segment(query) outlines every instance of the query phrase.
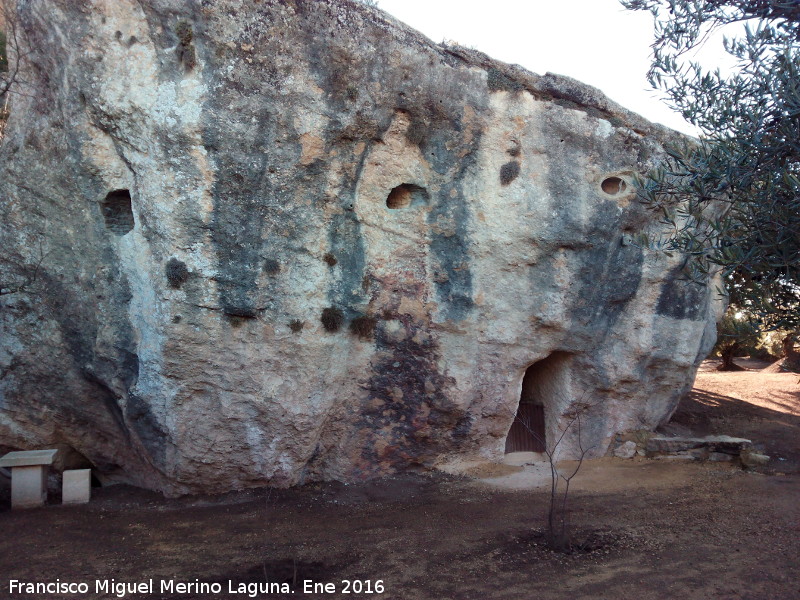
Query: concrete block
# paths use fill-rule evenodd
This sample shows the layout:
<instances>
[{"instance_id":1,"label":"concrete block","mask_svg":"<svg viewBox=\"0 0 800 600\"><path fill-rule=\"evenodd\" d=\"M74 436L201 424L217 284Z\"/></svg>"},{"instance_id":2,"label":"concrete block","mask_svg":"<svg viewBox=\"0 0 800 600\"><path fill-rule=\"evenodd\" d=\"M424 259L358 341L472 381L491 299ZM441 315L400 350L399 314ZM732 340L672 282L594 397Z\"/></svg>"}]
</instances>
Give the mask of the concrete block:
<instances>
[{"instance_id":1,"label":"concrete block","mask_svg":"<svg viewBox=\"0 0 800 600\"><path fill-rule=\"evenodd\" d=\"M15 466L12 471L11 492L11 499L12 509L39 507L44 505L46 498L46 467L43 465L29 465L27 466Z\"/></svg>"},{"instance_id":2,"label":"concrete block","mask_svg":"<svg viewBox=\"0 0 800 600\"><path fill-rule=\"evenodd\" d=\"M62 504L72 504L89 503L91 492L91 469L77 469L63 471L62 490Z\"/></svg>"}]
</instances>

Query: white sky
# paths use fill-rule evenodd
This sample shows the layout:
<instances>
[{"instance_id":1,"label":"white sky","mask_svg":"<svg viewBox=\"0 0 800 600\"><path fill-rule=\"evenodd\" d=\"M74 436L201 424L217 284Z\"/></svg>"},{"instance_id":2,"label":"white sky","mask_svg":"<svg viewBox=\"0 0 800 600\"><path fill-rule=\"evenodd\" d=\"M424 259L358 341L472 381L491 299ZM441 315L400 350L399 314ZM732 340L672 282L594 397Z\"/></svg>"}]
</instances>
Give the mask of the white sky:
<instances>
[{"instance_id":1,"label":"white sky","mask_svg":"<svg viewBox=\"0 0 800 600\"><path fill-rule=\"evenodd\" d=\"M538 74L549 72L567 75L601 89L609 98L652 121L695 135L697 131L661 101L646 80L653 34L652 19L648 12L625 11L617 0L379 0L379 7L437 42L447 39L475 48L501 61L518 64Z\"/></svg>"}]
</instances>

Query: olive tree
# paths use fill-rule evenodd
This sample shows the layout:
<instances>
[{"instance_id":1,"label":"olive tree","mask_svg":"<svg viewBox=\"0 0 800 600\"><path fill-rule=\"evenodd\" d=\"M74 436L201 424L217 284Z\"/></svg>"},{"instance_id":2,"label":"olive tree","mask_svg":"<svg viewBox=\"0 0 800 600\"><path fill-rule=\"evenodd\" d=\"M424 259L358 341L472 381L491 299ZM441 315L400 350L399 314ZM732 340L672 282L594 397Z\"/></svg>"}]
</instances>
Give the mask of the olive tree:
<instances>
[{"instance_id":1,"label":"olive tree","mask_svg":"<svg viewBox=\"0 0 800 600\"><path fill-rule=\"evenodd\" d=\"M800 119L800 4L795 0L621 0L627 9L651 11L655 34L649 80L675 110L702 132L699 140L687 140L682 146L669 148L667 157L661 166L639 181L640 198L663 217L671 232L667 239L647 242L688 254L687 273L700 280L712 271L723 274L732 302L751 313L761 328L800 329ZM691 52L706 42L714 31L725 27L724 49L736 60L730 74L708 69L689 58ZM732 27L737 35L728 35Z\"/></svg>"},{"instance_id":2,"label":"olive tree","mask_svg":"<svg viewBox=\"0 0 800 600\"><path fill-rule=\"evenodd\" d=\"M733 371L744 370L732 360L740 351L753 348L758 344L760 337L758 328L747 316L730 309L717 325L717 341L713 351L718 352L722 360L718 370L723 371Z\"/></svg>"}]
</instances>

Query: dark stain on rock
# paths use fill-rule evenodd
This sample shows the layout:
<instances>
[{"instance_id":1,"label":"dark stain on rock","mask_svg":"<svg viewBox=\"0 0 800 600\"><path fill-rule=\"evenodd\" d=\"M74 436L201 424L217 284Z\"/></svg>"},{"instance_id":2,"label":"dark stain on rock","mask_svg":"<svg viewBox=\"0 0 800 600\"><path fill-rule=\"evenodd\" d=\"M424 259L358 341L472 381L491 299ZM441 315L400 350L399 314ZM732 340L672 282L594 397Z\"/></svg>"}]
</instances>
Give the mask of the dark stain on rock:
<instances>
[{"instance_id":1,"label":"dark stain on rock","mask_svg":"<svg viewBox=\"0 0 800 600\"><path fill-rule=\"evenodd\" d=\"M279 308L280 294L273 293L280 280L279 273L290 267L292 257L298 249L299 231L308 226L309 208L297 197L303 192L309 200L319 198L321 164L312 163L307 169L298 168L302 149L298 135L292 135L297 98L283 93L282 82L286 69L274 64L247 63L243 50L205 44L198 47L205 68L197 73L214 93L208 95L201 114L202 144L208 151L208 160L215 171L227 176L215 178L211 192L213 205L211 219L207 226L217 259L216 285L221 309L228 315L252 315L261 310ZM254 13L254 18L238 35L237 42L254 44L263 50L265 56L277 55L284 51L283 42L258 26L261 18ZM231 119L229 114L245 112L249 118ZM225 68L232 60L235 65L233 69ZM206 23L205 27L213 28L216 24ZM204 42L212 40L212 36L202 38Z\"/></svg>"},{"instance_id":2,"label":"dark stain on rock","mask_svg":"<svg viewBox=\"0 0 800 600\"><path fill-rule=\"evenodd\" d=\"M153 413L148 403L134 394L130 393L127 399L125 411L126 420L131 426L154 465L159 468L165 468L166 450L169 440L168 434L164 429L158 419Z\"/></svg>"},{"instance_id":3,"label":"dark stain on rock","mask_svg":"<svg viewBox=\"0 0 800 600\"><path fill-rule=\"evenodd\" d=\"M98 408L109 416L117 431L99 429L94 433L100 438L109 436L128 445L132 444L130 427L122 408L122 398L128 396L130 388L137 383L139 372L139 361L133 329L127 317L127 305L131 297L126 277L114 268L107 278L106 283L107 304L91 306L80 300L56 278L44 271L40 276L47 292L42 295L48 303L48 312L54 319L74 367L88 384L85 393L69 412L60 417L72 421L86 421L88 426L94 430L104 421L95 415ZM96 347L99 325L96 317L103 313L106 320L116 325L113 335L116 344L101 355L97 354ZM113 260L116 254L107 248L103 256ZM90 293L95 284L85 282Z\"/></svg>"},{"instance_id":4,"label":"dark stain on rock","mask_svg":"<svg viewBox=\"0 0 800 600\"><path fill-rule=\"evenodd\" d=\"M588 193L582 172L570 166L586 163L586 153L593 150L578 140L570 143L552 145L548 151L553 164L564 165L564 168L552 169L547 173L547 185L554 195L546 210L552 215L551 225L546 232L547 238L535 241L541 247L546 261L554 261L555 253L559 251L566 262L573 289L569 295L576 299L570 309L570 320L580 325L582 332L598 343L606 336L623 313L628 303L636 294L641 283L644 254L636 245L622 245L623 229L637 226L628 211L622 213L614 200L596 201L588 217L576 210L576 204L564 202L560 195ZM566 139L573 133L547 112L542 122L542 134L552 139ZM563 284L554 280L555 268L537 268L530 285L538 289L550 287L557 293ZM605 149L610 153L620 152L615 146Z\"/></svg>"},{"instance_id":5,"label":"dark stain on rock","mask_svg":"<svg viewBox=\"0 0 800 600\"><path fill-rule=\"evenodd\" d=\"M480 142L480 131L476 131L465 156L459 159L447 149L447 139L441 139L428 145L435 150L431 151L433 167L443 172L457 164L457 173L446 183L442 186L428 216L428 221L430 228L430 245L436 271L441 274L434 281L437 299L444 304L444 317L454 320L463 320L475 306L472 299L472 279L469 250L470 241L468 228L470 216L469 207L462 188L462 182L468 180L466 171L473 166L475 159L475 150Z\"/></svg>"},{"instance_id":6,"label":"dark stain on rock","mask_svg":"<svg viewBox=\"0 0 800 600\"><path fill-rule=\"evenodd\" d=\"M243 319L254 319L258 317L258 313L254 308L246 307L224 306L223 309L223 313L228 316Z\"/></svg>"},{"instance_id":7,"label":"dark stain on rock","mask_svg":"<svg viewBox=\"0 0 800 600\"><path fill-rule=\"evenodd\" d=\"M430 126L421 119L412 117L411 121L405 133L407 140L412 144L422 147L424 147L428 135L428 131Z\"/></svg>"},{"instance_id":8,"label":"dark stain on rock","mask_svg":"<svg viewBox=\"0 0 800 600\"><path fill-rule=\"evenodd\" d=\"M360 222L355 210L356 187L361 176L366 158L369 154L368 149L355 159L356 167L351 173L346 173L341 185L340 210L331 216L328 231L328 239L330 251L326 256L326 262L331 268L335 264L338 268L332 271L332 280L328 290L328 299L332 305L342 307L348 319L357 316L357 312L351 307L364 301L366 297L366 291L363 287L366 265L366 252ZM389 121L387 117L384 128L389 128ZM328 255L336 261L333 265ZM373 144L372 140L367 140L368 145Z\"/></svg>"},{"instance_id":9,"label":"dark stain on rock","mask_svg":"<svg viewBox=\"0 0 800 600\"><path fill-rule=\"evenodd\" d=\"M57 324L61 337L67 348L70 356L74 361L79 370L94 357L94 343L97 333L97 323L92 314L86 314L85 309L89 307L72 292L71 288L62 284L57 277L50 276L48 272L43 270L38 274L45 290L42 296L47 305L47 312L52 315ZM87 292L92 293L91 288Z\"/></svg>"},{"instance_id":10,"label":"dark stain on rock","mask_svg":"<svg viewBox=\"0 0 800 600\"><path fill-rule=\"evenodd\" d=\"M678 266L671 270L661 290L656 310L658 315L679 319L688 319L694 321L704 321L704 308L708 301L709 288L688 278L684 273L682 268Z\"/></svg>"},{"instance_id":11,"label":"dark stain on rock","mask_svg":"<svg viewBox=\"0 0 800 600\"><path fill-rule=\"evenodd\" d=\"M428 215L431 228L430 250L439 271L445 274L436 281L436 297L442 304L445 317L461 321L472 308L472 277L470 269L468 221L470 216L460 182L474 164L482 133L473 123L464 123L464 104L471 104L477 113L489 100L480 87L475 85L481 78L474 73L454 71L455 79L446 83L448 102L443 102L432 86L420 85L423 78L413 65L399 69L386 69L391 62L387 47L376 42L372 53L357 52L357 46L347 39L337 38L333 48L329 40L317 35L309 38L305 51L308 63L326 94L327 113L332 117L325 145L349 150L356 165L354 174L347 173L340 187L341 212L334 212L329 227L329 248L339 261L328 295L330 304L342 307L350 319L358 314L349 307L367 300L359 290L365 267L365 252L361 226L354 212L355 188L371 145L381 140L399 112L405 113L410 123L406 136L410 144L419 145L435 172L450 183L443 186ZM365 114L363 104L356 105L346 91L351 82L359 82L359 98L369 96L371 108ZM363 38L378 40L385 34L383 29L367 25ZM364 142L367 148L357 157L353 150L358 142ZM322 4L314 4L319 19L326 11ZM333 34L336 30L335 24L323 25L318 24ZM437 227L437 221L447 221L447 226ZM470 136L465 135L465 127L471 127ZM380 88L371 85L373 81L380 81Z\"/></svg>"},{"instance_id":12,"label":"dark stain on rock","mask_svg":"<svg viewBox=\"0 0 800 600\"><path fill-rule=\"evenodd\" d=\"M286 199L272 186L267 170L271 157L254 149L274 140L274 115L264 105L252 124L248 123L248 130L238 130L232 133L221 130L217 122L209 122L203 132L204 143L221 149L215 158L219 170L231 174L227 177L215 179L212 191L213 209L211 224L211 239L217 255L218 263L217 285L220 305L226 314L252 314L256 308L259 291L257 281L263 265L263 236L265 224L278 225L283 221L280 206ZM227 95L223 93L218 101L224 102ZM215 114L217 110L211 109L208 114Z\"/></svg>"},{"instance_id":13,"label":"dark stain on rock","mask_svg":"<svg viewBox=\"0 0 800 600\"><path fill-rule=\"evenodd\" d=\"M123 382L126 390L128 390L137 383L139 375L139 369L140 363L138 353L122 348L117 348L120 355L120 371L119 375ZM134 347L134 342L131 340L126 340L128 347Z\"/></svg>"},{"instance_id":14,"label":"dark stain on rock","mask_svg":"<svg viewBox=\"0 0 800 600\"><path fill-rule=\"evenodd\" d=\"M602 337L614 326L629 302L638 291L641 280L644 257L642 250L635 246L623 246L617 238L601 240L596 236L597 242L591 247L579 251L580 268L575 274L576 280L573 285L582 290L576 294L578 301L572 308L572 316L577 322L588 326L597 333L597 337ZM594 239L591 235L586 239Z\"/></svg>"},{"instance_id":15,"label":"dark stain on rock","mask_svg":"<svg viewBox=\"0 0 800 600\"><path fill-rule=\"evenodd\" d=\"M332 281L328 291L328 298L332 305L343 307L348 318L356 315L351 306L362 302L364 298L362 283L365 272L366 261L363 237L361 233L361 225L353 211L349 210L332 216L329 231L329 244L333 254L337 257L338 267L332 274Z\"/></svg>"},{"instance_id":16,"label":"dark stain on rock","mask_svg":"<svg viewBox=\"0 0 800 600\"><path fill-rule=\"evenodd\" d=\"M84 366L81 373L86 382L91 384L92 392L89 397L83 399L84 402L91 401L98 403L104 408L109 415L121 434L123 439L130 445L130 433L120 403L120 397L104 380L99 377L90 369Z\"/></svg>"},{"instance_id":17,"label":"dark stain on rock","mask_svg":"<svg viewBox=\"0 0 800 600\"><path fill-rule=\"evenodd\" d=\"M215 181L212 233L212 241L217 251L218 263L217 280L221 305L227 314L254 311L257 292L257 279L261 253L261 232L266 211L257 198L263 194L269 194L268 186L254 169L241 177L220 178ZM231 170L238 171L237 166L230 165Z\"/></svg>"},{"instance_id":18,"label":"dark stain on rock","mask_svg":"<svg viewBox=\"0 0 800 600\"><path fill-rule=\"evenodd\" d=\"M367 477L413 466L428 466L446 449L451 450L467 439L472 423L469 415L459 408L448 398L449 390L455 383L454 379L441 374L438 370L440 355L438 344L427 323L414 321L410 315L398 315L394 318L401 321L404 334L402 341L388 334L383 324L379 323L374 332L379 359L372 365L371 376L366 385L369 393L363 405L360 419L356 426L361 436L362 476Z\"/></svg>"}]
</instances>

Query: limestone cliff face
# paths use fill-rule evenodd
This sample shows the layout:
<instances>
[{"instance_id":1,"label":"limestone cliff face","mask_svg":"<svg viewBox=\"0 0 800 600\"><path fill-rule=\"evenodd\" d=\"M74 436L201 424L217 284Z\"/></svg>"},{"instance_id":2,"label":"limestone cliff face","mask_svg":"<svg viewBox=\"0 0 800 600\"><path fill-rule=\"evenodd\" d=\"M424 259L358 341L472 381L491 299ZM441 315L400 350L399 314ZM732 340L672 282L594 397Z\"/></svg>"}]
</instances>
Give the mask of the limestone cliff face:
<instances>
[{"instance_id":1,"label":"limestone cliff face","mask_svg":"<svg viewBox=\"0 0 800 600\"><path fill-rule=\"evenodd\" d=\"M630 242L639 232L657 233L657 218L636 203L631 177L655 164L670 133L611 103L595 90L561 76L532 74L464 49L437 45L379 11L345 0L177 0L51 1L21 4L18 17L31 53L0 154L2 283L29 281L24 292L0 296L0 446L23 449L64 443L87 457L103 476L173 493L295 483L324 478L352 480L464 457L501 457L527 368L541 359L537 385L550 441L576 403L590 403L580 442L602 455L616 432L655 426L670 415L714 337L715 293L680 279L680 257L669 258ZM572 435L564 451L574 452L578 440Z\"/></svg>"}]
</instances>

